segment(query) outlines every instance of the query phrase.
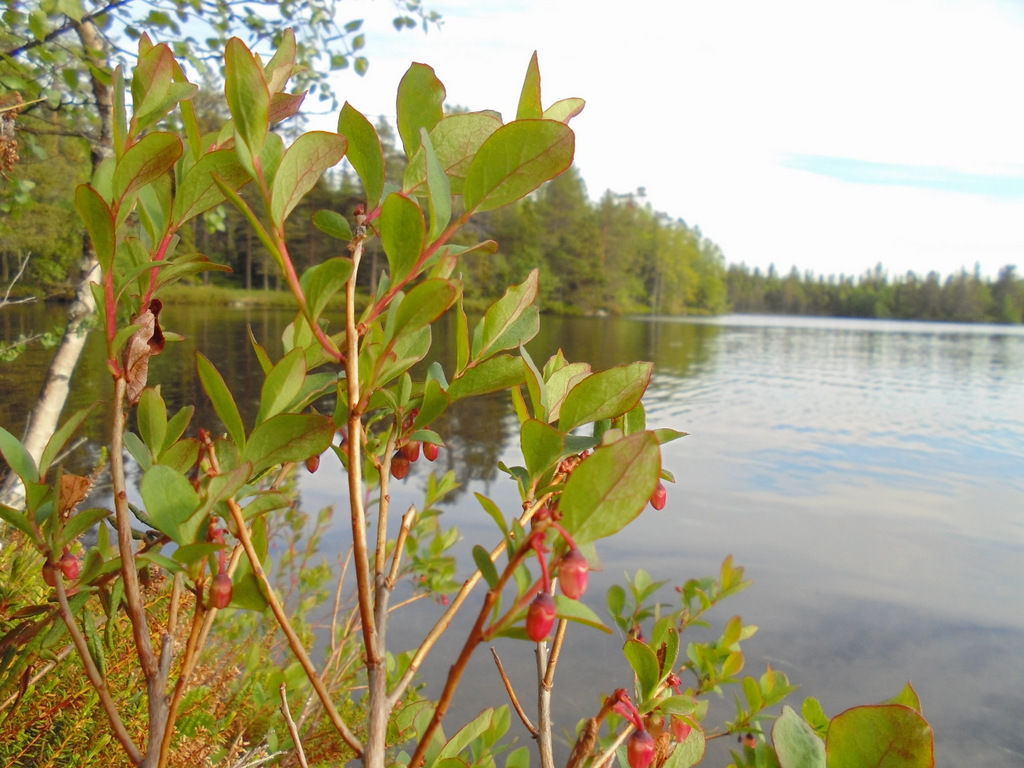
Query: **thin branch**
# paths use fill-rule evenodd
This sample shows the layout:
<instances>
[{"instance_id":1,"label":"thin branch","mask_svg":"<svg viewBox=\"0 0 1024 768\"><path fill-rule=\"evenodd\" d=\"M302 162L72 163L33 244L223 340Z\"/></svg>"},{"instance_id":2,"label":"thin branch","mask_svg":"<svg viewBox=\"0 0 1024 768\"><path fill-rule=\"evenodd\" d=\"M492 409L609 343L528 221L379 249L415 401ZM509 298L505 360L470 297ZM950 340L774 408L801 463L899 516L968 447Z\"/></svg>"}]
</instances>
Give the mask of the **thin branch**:
<instances>
[{"instance_id":1,"label":"thin branch","mask_svg":"<svg viewBox=\"0 0 1024 768\"><path fill-rule=\"evenodd\" d=\"M519 701L512 684L507 675L496 649L492 647L491 652L504 685L514 708L524 725L535 739L538 735L538 731L529 718Z\"/></svg>"},{"instance_id":2,"label":"thin branch","mask_svg":"<svg viewBox=\"0 0 1024 768\"><path fill-rule=\"evenodd\" d=\"M541 768L554 768L553 741L552 735L553 723L551 708L551 698L554 674L567 630L568 622L564 619L560 619L549 655L546 643L542 642L537 643L536 652L538 683L538 731L537 739Z\"/></svg>"},{"instance_id":3,"label":"thin branch","mask_svg":"<svg viewBox=\"0 0 1024 768\"><path fill-rule=\"evenodd\" d=\"M21 278L25 270L30 259L30 255L26 255L21 259L16 273L10 281L0 302L0 307L29 303L37 301L37 297L29 297L13 300L10 299L10 294L14 287Z\"/></svg>"},{"instance_id":4,"label":"thin branch","mask_svg":"<svg viewBox=\"0 0 1024 768\"><path fill-rule=\"evenodd\" d=\"M417 510L414 506L410 505L409 509L403 516L393 555L391 567L387 580L389 588L393 589L397 580L406 541L417 514Z\"/></svg>"},{"instance_id":5,"label":"thin branch","mask_svg":"<svg viewBox=\"0 0 1024 768\"><path fill-rule=\"evenodd\" d=\"M343 739L360 757L363 753L363 747L359 740L343 720L293 627L276 595L262 566L249 534L241 508L234 499L228 498L227 503L237 528L237 534L250 561L254 575L263 587L268 603L288 641L290 649L304 669L308 678L319 696L332 723Z\"/></svg>"},{"instance_id":6,"label":"thin branch","mask_svg":"<svg viewBox=\"0 0 1024 768\"><path fill-rule=\"evenodd\" d=\"M69 606L63 582L63 576L58 569L55 587L61 616L67 626L90 681L97 692L113 728L115 736L125 750L130 760L136 765L142 765L143 755L127 731L120 717L116 704L113 700L102 674L96 666L88 647L87 642L76 622Z\"/></svg>"},{"instance_id":7,"label":"thin branch","mask_svg":"<svg viewBox=\"0 0 1024 768\"><path fill-rule=\"evenodd\" d=\"M358 405L360 398L358 355L358 336L355 320L355 301L356 279L363 250L364 231L355 237L350 246L353 262L352 274L346 286L346 346L345 365L349 408L347 449L349 461L348 469L349 493L357 591L364 646L368 666L379 665L376 631L373 613L369 559L366 532L366 517L363 499L362 482L362 423Z\"/></svg>"},{"instance_id":8,"label":"thin branch","mask_svg":"<svg viewBox=\"0 0 1024 768\"><path fill-rule=\"evenodd\" d=\"M553 687L553 683L555 672L563 646L569 622L565 619L560 619L553 642L544 677L543 684L549 690Z\"/></svg>"},{"instance_id":9,"label":"thin branch","mask_svg":"<svg viewBox=\"0 0 1024 768\"><path fill-rule=\"evenodd\" d=\"M64 24L52 30L42 38L30 41L7 51L2 55L6 58L14 58L23 53L50 42L66 33L75 29L82 24L98 19L113 10L132 1L130 0L114 0L114 1L92 13L85 15L78 20L70 19Z\"/></svg>"},{"instance_id":10,"label":"thin branch","mask_svg":"<svg viewBox=\"0 0 1024 768\"><path fill-rule=\"evenodd\" d=\"M449 627L455 615L462 606L475 586L483 576L477 569L465 582L450 602L447 608L419 645L405 673L395 686L389 697L389 701L392 705L399 700L414 678L429 653L440 638ZM517 520L525 527L549 496L545 495L526 510ZM490 560L495 563L506 548L506 543L503 539L490 553Z\"/></svg>"},{"instance_id":11,"label":"thin branch","mask_svg":"<svg viewBox=\"0 0 1024 768\"><path fill-rule=\"evenodd\" d=\"M428 747L446 715L462 676L476 648L484 639L484 628L488 618L499 596L516 569L533 550L525 541L511 558L494 586L486 594L478 616L465 641L461 652L449 671L444 688L438 700L432 717L420 736L419 743L408 763L408 768L418 768L424 763Z\"/></svg>"},{"instance_id":12,"label":"thin branch","mask_svg":"<svg viewBox=\"0 0 1024 768\"><path fill-rule=\"evenodd\" d=\"M301 742L299 733L290 711L287 699L287 693L286 684L282 683L279 688L282 703L281 707L281 711L285 719L295 747L298 760L300 764L301 768L308 768L308 764L306 758Z\"/></svg>"}]
</instances>

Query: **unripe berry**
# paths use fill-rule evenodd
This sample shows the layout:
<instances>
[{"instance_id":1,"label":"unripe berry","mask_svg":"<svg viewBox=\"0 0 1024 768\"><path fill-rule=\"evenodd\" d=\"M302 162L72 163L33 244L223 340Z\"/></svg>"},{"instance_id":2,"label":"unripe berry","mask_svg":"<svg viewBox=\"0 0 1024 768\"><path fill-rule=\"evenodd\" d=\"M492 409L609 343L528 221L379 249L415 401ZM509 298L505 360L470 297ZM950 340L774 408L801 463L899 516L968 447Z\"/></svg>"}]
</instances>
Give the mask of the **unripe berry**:
<instances>
[{"instance_id":1,"label":"unripe berry","mask_svg":"<svg viewBox=\"0 0 1024 768\"><path fill-rule=\"evenodd\" d=\"M665 507L667 500L667 490L662 482L660 482L650 498L650 503L653 508L657 510L661 510Z\"/></svg>"},{"instance_id":2,"label":"unripe berry","mask_svg":"<svg viewBox=\"0 0 1024 768\"><path fill-rule=\"evenodd\" d=\"M556 607L552 595L548 592L541 592L535 598L529 607L526 622L526 631L531 640L539 642L545 639L550 632L554 624L556 616Z\"/></svg>"},{"instance_id":3,"label":"unripe berry","mask_svg":"<svg viewBox=\"0 0 1024 768\"><path fill-rule=\"evenodd\" d=\"M439 444L426 442L427 443L423 443L423 453L426 459L432 462L438 458L440 448Z\"/></svg>"},{"instance_id":4,"label":"unripe berry","mask_svg":"<svg viewBox=\"0 0 1024 768\"><path fill-rule=\"evenodd\" d=\"M65 548L58 564L66 580L71 581L77 579L80 573L80 564L77 558L71 554L68 548Z\"/></svg>"},{"instance_id":5,"label":"unripe berry","mask_svg":"<svg viewBox=\"0 0 1024 768\"><path fill-rule=\"evenodd\" d=\"M589 574L589 564L578 548L572 548L562 560L558 572L559 585L565 595L572 599L577 599L585 593L587 587Z\"/></svg>"},{"instance_id":6,"label":"unripe berry","mask_svg":"<svg viewBox=\"0 0 1024 768\"><path fill-rule=\"evenodd\" d=\"M209 607L219 609L226 608L230 603L232 597L233 589L231 578L224 571L216 575L211 584L209 592Z\"/></svg>"},{"instance_id":7,"label":"unripe berry","mask_svg":"<svg viewBox=\"0 0 1024 768\"><path fill-rule=\"evenodd\" d=\"M645 730L637 730L630 736L627 747L627 756L628 762L631 768L648 768L654 758L655 752L655 742L652 736Z\"/></svg>"},{"instance_id":8,"label":"unripe berry","mask_svg":"<svg viewBox=\"0 0 1024 768\"><path fill-rule=\"evenodd\" d=\"M56 584L57 574L56 576L57 566L49 559L44 562L42 569L42 574L45 582L49 587L54 587Z\"/></svg>"},{"instance_id":9,"label":"unripe berry","mask_svg":"<svg viewBox=\"0 0 1024 768\"><path fill-rule=\"evenodd\" d=\"M394 478L399 480L403 479L408 475L410 468L410 462L408 458L400 452L396 452L392 458L390 469L390 473Z\"/></svg>"},{"instance_id":10,"label":"unripe berry","mask_svg":"<svg viewBox=\"0 0 1024 768\"><path fill-rule=\"evenodd\" d=\"M404 444L400 450L405 457L411 462L417 461L419 457L421 445L419 441L411 440Z\"/></svg>"},{"instance_id":11,"label":"unripe berry","mask_svg":"<svg viewBox=\"0 0 1024 768\"><path fill-rule=\"evenodd\" d=\"M315 473L320 465L320 454L315 454L308 457L305 461L305 465L307 469L310 473Z\"/></svg>"},{"instance_id":12,"label":"unripe berry","mask_svg":"<svg viewBox=\"0 0 1024 768\"><path fill-rule=\"evenodd\" d=\"M673 715L671 718L671 731L677 742L682 742L686 740L692 731L692 725L678 716Z\"/></svg>"}]
</instances>

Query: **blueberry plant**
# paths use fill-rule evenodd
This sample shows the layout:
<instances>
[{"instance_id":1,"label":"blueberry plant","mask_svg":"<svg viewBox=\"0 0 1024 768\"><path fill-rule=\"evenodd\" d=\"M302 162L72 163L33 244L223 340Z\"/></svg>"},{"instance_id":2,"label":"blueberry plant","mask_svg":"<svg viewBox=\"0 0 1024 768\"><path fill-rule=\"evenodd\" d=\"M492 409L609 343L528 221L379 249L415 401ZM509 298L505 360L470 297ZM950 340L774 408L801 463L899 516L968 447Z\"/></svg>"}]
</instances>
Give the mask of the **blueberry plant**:
<instances>
[{"instance_id":1,"label":"blueberry plant","mask_svg":"<svg viewBox=\"0 0 1024 768\"><path fill-rule=\"evenodd\" d=\"M552 687L571 631L612 630L585 600L597 543L616 534L647 507L668 503L660 446L684 433L647 426L642 401L653 367L643 361L599 371L558 354L535 362L523 346L539 331L537 272L507 290L473 323L464 309L458 265L463 258L488 258L498 244L455 238L473 215L512 203L569 168L575 149L569 122L584 106L574 97L543 106L536 56L529 64L515 119L505 124L495 111L445 114L445 89L429 66L412 64L397 88L397 126L407 161L402 178L386 178L382 144L372 123L346 102L332 131L306 131L289 144L272 128L296 113L304 95L287 90L295 68L296 41L290 33L267 62L234 38L226 44L224 93L231 118L216 132L201 134L191 101L197 91L168 47L143 38L133 76L114 71L114 153L75 197L103 270L94 288L113 389L108 450L113 506L79 510L89 480L64 471L57 456L95 408L71 415L35 462L9 432L0 429L0 452L25 486L25 509L0 508L3 519L40 556L49 598L4 638L4 648L44 637L69 637L120 746L134 765L159 768L179 746L177 720L204 645L222 612L268 612L280 627L292 657L277 660L300 677L333 726L336 741L367 768L526 767L532 750L511 744L509 708L490 708L454 728L446 720L471 656L491 639L514 636L534 645L538 710L530 716L498 659L500 678L545 767L554 766ZM683 642L684 632L748 582L728 558L716 578L682 583L672 603L654 599L663 585L642 571L607 594L611 622L624 636L621 680L577 727L568 765L684 768L702 761L709 738L748 733L735 764L765 766L931 766L932 734L909 685L894 701L827 717L812 698L799 714L787 707L767 731L768 711L794 690L785 675L769 668L759 677L744 677L742 644L756 629L733 617L716 640ZM275 360L262 340L251 338L264 378L256 419L247 425L215 361L198 353L196 371L220 424L192 424L192 406L170 414L148 364L165 346L160 294L165 285L217 265L176 248L181 227L221 203L237 206L277 264L294 298L296 314ZM358 693L332 691L269 572L268 530L289 501L281 480L298 465L316 472L322 459L337 463L347 483L341 506L349 511L356 608L339 632L355 651ZM521 466L502 467L522 497L514 511L478 494L482 512L494 520L494 540L472 546L473 571L461 584L453 582L448 551L458 535L440 523L432 506L454 486L453 475L431 479L425 504L397 516L391 508L392 489L418 460L433 461L444 447L432 425L456 402L504 391L511 397L520 430ZM289 252L285 222L325 172L346 158L361 180L365 200L352 211L319 211L314 224L338 241L338 254L298 274ZM395 587L408 576L439 589L451 584L434 623L411 650L397 652L387 629ZM128 725L103 670L104 625L124 614L129 623L146 715ZM436 700L424 699L415 682L442 637L459 649ZM374 294L357 300L356 283L367 241L378 238L389 265ZM432 357L432 325L448 312L455 316L455 360L447 369ZM708 701L726 686L736 687L736 718L720 727L709 724ZM157 605L142 582L162 573L170 597ZM344 297L344 327L327 322L324 308L338 294ZM284 710L296 758L304 763L302 729L288 713ZM453 617L462 610L475 617L466 636L451 640ZM136 464L137 489L128 487L126 461ZM83 545L83 534L98 526L95 544Z\"/></svg>"}]
</instances>

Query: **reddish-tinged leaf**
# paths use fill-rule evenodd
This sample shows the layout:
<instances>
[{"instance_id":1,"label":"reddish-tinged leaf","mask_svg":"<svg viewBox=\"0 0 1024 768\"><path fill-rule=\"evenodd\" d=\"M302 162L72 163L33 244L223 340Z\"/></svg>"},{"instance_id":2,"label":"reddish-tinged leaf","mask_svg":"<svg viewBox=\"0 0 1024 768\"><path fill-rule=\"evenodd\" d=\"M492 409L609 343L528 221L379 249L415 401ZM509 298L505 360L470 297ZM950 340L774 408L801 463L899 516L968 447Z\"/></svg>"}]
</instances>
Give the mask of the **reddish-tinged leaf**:
<instances>
[{"instance_id":1,"label":"reddish-tinged leaf","mask_svg":"<svg viewBox=\"0 0 1024 768\"><path fill-rule=\"evenodd\" d=\"M500 128L486 140L474 158L467 172L464 188L466 210L486 211L497 208L524 197L545 182L559 175L571 165L574 153L574 134L565 124L551 120L523 120L510 123Z\"/></svg>"},{"instance_id":2,"label":"reddish-tinged leaf","mask_svg":"<svg viewBox=\"0 0 1024 768\"><path fill-rule=\"evenodd\" d=\"M169 133L149 133L127 151L118 161L113 177L113 198L119 202L169 171L183 154L183 145L180 138Z\"/></svg>"},{"instance_id":3,"label":"reddish-tinged leaf","mask_svg":"<svg viewBox=\"0 0 1024 768\"><path fill-rule=\"evenodd\" d=\"M539 70L537 53L535 50L529 63L522 89L517 111L517 119L533 119L542 117L543 111L541 97L541 80Z\"/></svg>"},{"instance_id":4,"label":"reddish-tinged leaf","mask_svg":"<svg viewBox=\"0 0 1024 768\"><path fill-rule=\"evenodd\" d=\"M443 85L436 76L432 68L424 64L414 63L403 77L399 85L397 100L397 116L399 133L402 140L406 156L411 157L420 146L420 127L425 128L429 132L443 117L443 106L446 93Z\"/></svg>"},{"instance_id":5,"label":"reddish-tinged leaf","mask_svg":"<svg viewBox=\"0 0 1024 768\"><path fill-rule=\"evenodd\" d=\"M338 132L344 135L349 140L348 159L361 180L367 197L366 204L370 210L375 208L380 202L385 180L385 170L382 146L375 128L361 113L346 102L339 115Z\"/></svg>"},{"instance_id":6,"label":"reddish-tinged leaf","mask_svg":"<svg viewBox=\"0 0 1024 768\"><path fill-rule=\"evenodd\" d=\"M271 215L274 222L280 227L298 203L315 185L325 171L340 162L347 148L347 139L339 134L321 131L311 131L301 135L285 153L274 177L271 194Z\"/></svg>"}]
</instances>

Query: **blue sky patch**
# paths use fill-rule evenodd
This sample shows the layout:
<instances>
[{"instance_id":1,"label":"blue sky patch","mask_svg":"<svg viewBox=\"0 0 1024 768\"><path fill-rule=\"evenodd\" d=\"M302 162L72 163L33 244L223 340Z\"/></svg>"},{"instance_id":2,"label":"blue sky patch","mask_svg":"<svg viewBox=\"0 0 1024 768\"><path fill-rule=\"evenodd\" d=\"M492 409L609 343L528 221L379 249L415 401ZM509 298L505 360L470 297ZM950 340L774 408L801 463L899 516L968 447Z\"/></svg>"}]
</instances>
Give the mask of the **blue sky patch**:
<instances>
[{"instance_id":1,"label":"blue sky patch","mask_svg":"<svg viewBox=\"0 0 1024 768\"><path fill-rule=\"evenodd\" d=\"M892 186L943 191L1009 200L1024 199L1024 174L989 174L966 172L940 166L876 162L843 157L805 154L788 154L783 156L781 163L784 167L812 173L847 182L858 184Z\"/></svg>"}]
</instances>

